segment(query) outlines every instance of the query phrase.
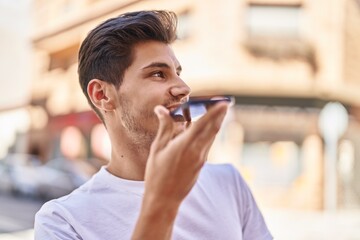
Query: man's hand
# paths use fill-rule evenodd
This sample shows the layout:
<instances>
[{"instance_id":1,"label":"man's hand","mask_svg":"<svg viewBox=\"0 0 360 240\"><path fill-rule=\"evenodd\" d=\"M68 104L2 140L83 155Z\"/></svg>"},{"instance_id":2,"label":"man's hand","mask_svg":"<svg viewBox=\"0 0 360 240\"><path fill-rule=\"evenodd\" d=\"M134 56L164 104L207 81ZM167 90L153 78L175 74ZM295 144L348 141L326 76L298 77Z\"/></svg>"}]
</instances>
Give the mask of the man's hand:
<instances>
[{"instance_id":1,"label":"man's hand","mask_svg":"<svg viewBox=\"0 0 360 240\"><path fill-rule=\"evenodd\" d=\"M210 148L225 116L228 104L220 102L211 108L204 116L181 133L174 137L177 127L177 123L170 117L167 109L161 106L155 107L155 112L159 119L159 127L157 135L151 147L146 169L145 178L145 190L142 208L135 230L133 239L142 239L145 237L148 239L170 239L173 226L179 206L195 184L201 169L205 162Z\"/></svg>"}]
</instances>

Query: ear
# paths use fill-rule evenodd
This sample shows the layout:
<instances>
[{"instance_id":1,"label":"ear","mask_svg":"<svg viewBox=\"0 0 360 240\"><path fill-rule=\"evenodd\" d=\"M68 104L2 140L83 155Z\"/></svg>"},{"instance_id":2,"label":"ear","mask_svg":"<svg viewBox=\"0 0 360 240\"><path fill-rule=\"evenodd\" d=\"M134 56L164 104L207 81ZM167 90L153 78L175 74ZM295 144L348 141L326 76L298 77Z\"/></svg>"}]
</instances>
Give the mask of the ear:
<instances>
[{"instance_id":1,"label":"ear","mask_svg":"<svg viewBox=\"0 0 360 240\"><path fill-rule=\"evenodd\" d=\"M115 108L114 101L115 95L114 97L113 89L114 91L113 85L104 81L97 79L92 79L88 84L87 88L87 92L91 101L95 106L101 110L106 111L111 111Z\"/></svg>"}]
</instances>

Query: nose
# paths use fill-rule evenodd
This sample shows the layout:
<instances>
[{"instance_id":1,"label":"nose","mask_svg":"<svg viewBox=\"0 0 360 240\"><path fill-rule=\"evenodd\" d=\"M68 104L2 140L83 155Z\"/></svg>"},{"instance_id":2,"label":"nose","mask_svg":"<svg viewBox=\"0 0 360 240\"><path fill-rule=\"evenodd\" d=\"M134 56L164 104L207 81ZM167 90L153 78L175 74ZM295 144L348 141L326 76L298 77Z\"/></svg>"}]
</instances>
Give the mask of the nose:
<instances>
[{"instance_id":1,"label":"nose","mask_svg":"<svg viewBox=\"0 0 360 240\"><path fill-rule=\"evenodd\" d=\"M191 91L190 87L179 77L176 80L176 85L172 86L170 89L170 93L171 95L179 100L181 100L188 97Z\"/></svg>"}]
</instances>

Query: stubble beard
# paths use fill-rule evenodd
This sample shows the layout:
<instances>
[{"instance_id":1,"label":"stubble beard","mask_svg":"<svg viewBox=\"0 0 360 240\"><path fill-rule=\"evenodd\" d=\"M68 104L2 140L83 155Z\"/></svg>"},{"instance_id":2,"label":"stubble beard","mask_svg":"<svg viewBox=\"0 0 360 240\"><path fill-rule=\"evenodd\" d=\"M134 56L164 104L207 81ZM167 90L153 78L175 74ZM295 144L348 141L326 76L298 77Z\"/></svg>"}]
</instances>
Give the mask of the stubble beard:
<instances>
[{"instance_id":1,"label":"stubble beard","mask_svg":"<svg viewBox=\"0 0 360 240\"><path fill-rule=\"evenodd\" d=\"M132 148L139 152L144 152L148 153L153 142L157 134L158 126L158 120L153 110L149 108L144 107L136 112L132 111L132 106L130 102L122 96L121 101L122 110L121 115L121 119L122 123L127 130L128 134L132 141ZM186 127L184 123L178 123L182 125L177 127L173 137L183 132ZM163 106L168 106L178 101L171 99L166 102ZM151 128L145 126L153 126ZM149 124L143 124L147 122Z\"/></svg>"},{"instance_id":2,"label":"stubble beard","mask_svg":"<svg viewBox=\"0 0 360 240\"><path fill-rule=\"evenodd\" d=\"M122 108L121 119L123 124L128 132L128 136L132 139L133 145L139 151L149 151L150 147L156 136L157 132L157 128L153 130L146 128L146 125L143 123L156 122L156 116L153 111L149 111L146 109L137 115L142 117L137 118L132 114L131 107L130 103L122 98Z\"/></svg>"}]
</instances>

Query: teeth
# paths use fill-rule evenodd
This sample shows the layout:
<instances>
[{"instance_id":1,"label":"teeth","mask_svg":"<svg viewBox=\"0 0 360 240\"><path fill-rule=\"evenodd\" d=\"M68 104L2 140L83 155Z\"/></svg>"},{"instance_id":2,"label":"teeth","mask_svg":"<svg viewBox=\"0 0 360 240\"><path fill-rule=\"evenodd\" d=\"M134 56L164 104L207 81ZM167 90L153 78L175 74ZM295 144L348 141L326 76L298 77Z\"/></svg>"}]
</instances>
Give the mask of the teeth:
<instances>
[{"instance_id":1,"label":"teeth","mask_svg":"<svg viewBox=\"0 0 360 240\"><path fill-rule=\"evenodd\" d=\"M168 108L169 111L171 112L177 109L178 107L179 106L176 106Z\"/></svg>"}]
</instances>

